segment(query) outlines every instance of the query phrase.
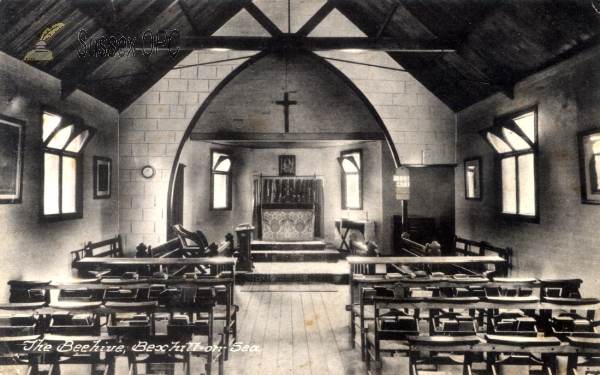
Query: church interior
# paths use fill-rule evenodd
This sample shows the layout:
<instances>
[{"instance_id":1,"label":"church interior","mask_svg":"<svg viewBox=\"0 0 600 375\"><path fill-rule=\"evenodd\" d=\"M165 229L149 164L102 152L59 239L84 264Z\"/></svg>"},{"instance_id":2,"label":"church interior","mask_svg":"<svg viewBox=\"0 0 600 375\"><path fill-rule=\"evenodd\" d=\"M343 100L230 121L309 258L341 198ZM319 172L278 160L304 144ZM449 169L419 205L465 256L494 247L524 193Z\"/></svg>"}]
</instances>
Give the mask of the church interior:
<instances>
[{"instance_id":1,"label":"church interior","mask_svg":"<svg viewBox=\"0 0 600 375\"><path fill-rule=\"evenodd\" d=\"M600 374L599 286L600 154L600 3L596 0L521 1L426 0L9 0L0 2L0 265L0 374L411 374Z\"/></svg>"}]
</instances>

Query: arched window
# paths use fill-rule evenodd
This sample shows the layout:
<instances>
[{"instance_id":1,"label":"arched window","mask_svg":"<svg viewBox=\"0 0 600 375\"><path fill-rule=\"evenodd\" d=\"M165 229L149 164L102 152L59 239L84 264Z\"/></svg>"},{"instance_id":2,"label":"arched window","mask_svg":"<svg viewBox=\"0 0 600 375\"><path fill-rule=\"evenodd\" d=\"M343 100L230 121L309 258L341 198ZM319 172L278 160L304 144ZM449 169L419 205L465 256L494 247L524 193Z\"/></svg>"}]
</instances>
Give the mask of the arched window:
<instances>
[{"instance_id":1,"label":"arched window","mask_svg":"<svg viewBox=\"0 0 600 375\"><path fill-rule=\"evenodd\" d=\"M96 129L84 125L82 120L73 116L61 115L51 110L45 110L42 114L42 139L44 147L44 195L43 214L47 219L58 220L81 218L83 214L83 196L82 192L83 184L83 149L95 133Z\"/></svg>"},{"instance_id":2,"label":"arched window","mask_svg":"<svg viewBox=\"0 0 600 375\"><path fill-rule=\"evenodd\" d=\"M501 192L500 211L503 216L531 222L539 222L539 214L537 194L537 112L537 108L531 108L498 118L494 122L494 126L480 131L480 135L484 138L497 154L497 172L499 176L499 191Z\"/></svg>"}]
</instances>

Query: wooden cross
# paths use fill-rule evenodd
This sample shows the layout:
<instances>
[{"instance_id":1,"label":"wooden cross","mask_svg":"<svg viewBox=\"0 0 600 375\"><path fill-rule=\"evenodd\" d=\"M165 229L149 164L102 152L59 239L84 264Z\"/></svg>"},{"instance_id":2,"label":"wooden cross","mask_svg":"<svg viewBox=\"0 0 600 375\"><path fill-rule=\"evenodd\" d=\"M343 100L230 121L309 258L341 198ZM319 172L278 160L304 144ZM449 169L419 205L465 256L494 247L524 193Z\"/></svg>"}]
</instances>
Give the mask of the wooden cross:
<instances>
[{"instance_id":1,"label":"wooden cross","mask_svg":"<svg viewBox=\"0 0 600 375\"><path fill-rule=\"evenodd\" d=\"M289 131L289 106L292 105L296 105L298 101L290 101L289 98L289 93L285 91L284 96L284 100L282 101L276 101L275 103L278 105L283 105L284 107L284 120L285 132L288 133Z\"/></svg>"}]
</instances>

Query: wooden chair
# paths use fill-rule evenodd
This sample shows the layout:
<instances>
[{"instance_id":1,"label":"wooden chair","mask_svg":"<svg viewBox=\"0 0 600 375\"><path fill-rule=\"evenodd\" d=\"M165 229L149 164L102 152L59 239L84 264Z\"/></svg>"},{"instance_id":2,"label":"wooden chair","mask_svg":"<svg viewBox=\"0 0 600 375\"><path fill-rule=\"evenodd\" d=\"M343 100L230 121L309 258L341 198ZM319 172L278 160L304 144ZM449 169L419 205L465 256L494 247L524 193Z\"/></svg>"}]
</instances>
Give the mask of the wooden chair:
<instances>
[{"instance_id":1,"label":"wooden chair","mask_svg":"<svg viewBox=\"0 0 600 375\"><path fill-rule=\"evenodd\" d=\"M230 321L225 321L225 326L221 322L215 323L214 309L217 304L217 295L214 287L208 287L192 285L178 287L178 291L171 291L168 298L161 301L170 310L170 317L167 329L167 334L172 341L189 342L196 342L201 343L203 347L221 346L222 350L216 352L197 350L194 355L203 357L205 361L205 367L207 375L211 374L213 366L218 363L219 369L219 374L222 374L225 354L229 349L229 342L225 341L224 329ZM199 336L202 341L197 341Z\"/></svg>"},{"instance_id":2,"label":"wooden chair","mask_svg":"<svg viewBox=\"0 0 600 375\"><path fill-rule=\"evenodd\" d=\"M471 335L467 336L455 336L451 337L433 336L409 336L408 341L411 346L409 369L409 375L429 374L444 375L453 375L457 374L470 375L471 361L466 358L466 352L454 352L446 349L451 346L472 345L477 344L481 340L476 336ZM415 345L419 345L428 349L426 351L414 350L411 347Z\"/></svg>"},{"instance_id":3,"label":"wooden chair","mask_svg":"<svg viewBox=\"0 0 600 375\"><path fill-rule=\"evenodd\" d=\"M374 323L370 324L366 336L366 360L367 370L370 370L373 362L375 372L379 373L382 365L382 354L392 355L398 353L409 353L408 336L414 336L419 335L419 328L417 319L403 311L394 308L392 303L385 300L374 298Z\"/></svg>"},{"instance_id":4,"label":"wooden chair","mask_svg":"<svg viewBox=\"0 0 600 375\"><path fill-rule=\"evenodd\" d=\"M210 255L210 251L208 248L209 244L206 238L203 233L199 230L192 232L187 230L183 228L181 224L176 224L172 227L174 232L180 241L182 251L186 257L206 257Z\"/></svg>"},{"instance_id":5,"label":"wooden chair","mask_svg":"<svg viewBox=\"0 0 600 375\"><path fill-rule=\"evenodd\" d=\"M351 336L353 343L356 342L356 331L360 334L361 359L365 362L367 353L366 348L366 336L368 329L368 322L374 321L374 306L373 301L375 297L394 297L394 291L383 287L364 287L360 293L360 302L358 306L352 306L352 313L353 317L352 322Z\"/></svg>"},{"instance_id":6,"label":"wooden chair","mask_svg":"<svg viewBox=\"0 0 600 375\"><path fill-rule=\"evenodd\" d=\"M90 350L89 352L69 350L69 346L63 348L62 345L72 345L73 350L78 345L82 346L87 345L89 349L95 345L99 347L117 346L116 336L102 336L96 335L92 336L86 335L65 335L45 334L44 341L52 346L52 350L47 354L43 356L42 364L50 365L49 375L61 374L61 367L71 365L90 365L89 375L110 375L114 374L115 357L115 352L108 352L102 353Z\"/></svg>"},{"instance_id":7,"label":"wooden chair","mask_svg":"<svg viewBox=\"0 0 600 375\"><path fill-rule=\"evenodd\" d=\"M0 373L14 375L23 375L38 374L39 360L40 354L30 350L26 351L24 348L28 347L30 342L40 339L42 337L38 335L16 336L3 336L0 337Z\"/></svg>"},{"instance_id":8,"label":"wooden chair","mask_svg":"<svg viewBox=\"0 0 600 375\"><path fill-rule=\"evenodd\" d=\"M600 369L600 354L595 355L573 353L568 356L567 363L567 374L571 375L583 375L588 373L588 371L593 374L597 373ZM572 336L567 338L567 342L573 347L598 350L598 353L600 353L600 337L580 337Z\"/></svg>"},{"instance_id":9,"label":"wooden chair","mask_svg":"<svg viewBox=\"0 0 600 375\"><path fill-rule=\"evenodd\" d=\"M539 374L552 375L552 369L556 367L556 353L547 353L540 355L536 354L536 348L552 346L560 346L561 342L557 338L549 337L506 336L486 334L486 339L488 343L501 345L507 347L506 351L501 353L498 352L488 353L488 361L494 374L499 375L520 375Z\"/></svg>"}]
</instances>

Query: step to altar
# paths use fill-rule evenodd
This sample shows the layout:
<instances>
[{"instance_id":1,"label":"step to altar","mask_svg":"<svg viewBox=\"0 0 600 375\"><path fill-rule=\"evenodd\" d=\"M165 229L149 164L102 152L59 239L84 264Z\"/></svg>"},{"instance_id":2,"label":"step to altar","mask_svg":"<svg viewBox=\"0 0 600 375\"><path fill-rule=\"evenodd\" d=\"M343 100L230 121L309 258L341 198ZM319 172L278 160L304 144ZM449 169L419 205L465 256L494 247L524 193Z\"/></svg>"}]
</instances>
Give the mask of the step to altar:
<instances>
[{"instance_id":1,"label":"step to altar","mask_svg":"<svg viewBox=\"0 0 600 375\"><path fill-rule=\"evenodd\" d=\"M255 250L261 251L259 250L303 250L307 251L316 250L325 250L326 244L323 240L305 241L295 241L291 242L277 241L272 241L252 240L251 247L253 254Z\"/></svg>"},{"instance_id":2,"label":"step to altar","mask_svg":"<svg viewBox=\"0 0 600 375\"><path fill-rule=\"evenodd\" d=\"M304 263L272 262L254 263L254 267L253 272L236 272L236 283L242 284L246 282L261 283L322 283L343 284L347 285L349 281L349 267L347 261L341 260L336 263L320 262Z\"/></svg>"},{"instance_id":3,"label":"step to altar","mask_svg":"<svg viewBox=\"0 0 600 375\"><path fill-rule=\"evenodd\" d=\"M339 251L326 249L322 250L300 250L296 249L294 250L252 250L252 258L254 262L321 262L336 263L340 258Z\"/></svg>"}]
</instances>

